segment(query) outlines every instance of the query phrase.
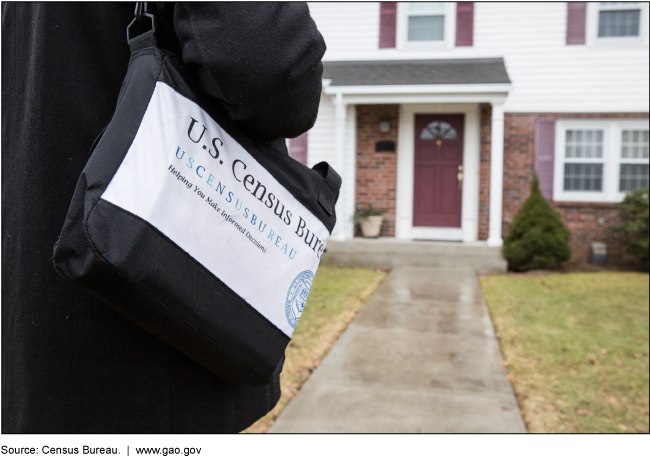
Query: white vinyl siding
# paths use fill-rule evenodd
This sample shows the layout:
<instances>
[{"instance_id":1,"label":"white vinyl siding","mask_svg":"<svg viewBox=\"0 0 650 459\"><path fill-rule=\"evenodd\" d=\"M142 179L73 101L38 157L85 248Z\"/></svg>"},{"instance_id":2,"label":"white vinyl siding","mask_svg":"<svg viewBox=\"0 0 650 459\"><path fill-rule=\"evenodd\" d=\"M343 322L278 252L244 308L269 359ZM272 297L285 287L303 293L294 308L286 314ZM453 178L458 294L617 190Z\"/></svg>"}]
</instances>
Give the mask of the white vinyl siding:
<instances>
[{"instance_id":1,"label":"white vinyl siding","mask_svg":"<svg viewBox=\"0 0 650 459\"><path fill-rule=\"evenodd\" d=\"M336 161L336 149L334 133L335 131L335 108L331 98L327 96L321 95L318 116L315 124L308 132L308 166L312 167L319 162L326 161L335 167Z\"/></svg>"},{"instance_id":2,"label":"white vinyl siding","mask_svg":"<svg viewBox=\"0 0 650 459\"><path fill-rule=\"evenodd\" d=\"M445 59L491 57L503 57L513 86L504 105L505 112L545 113L570 112L576 113L593 112L647 112L650 101L648 82L650 78L647 32L634 43L623 43L598 46L566 46L567 3L474 3L474 28L473 47L454 47L418 46L393 49L379 49L379 3L309 3L311 13L328 46L324 61L350 60ZM647 25L647 6L642 14Z\"/></svg>"},{"instance_id":3,"label":"white vinyl siding","mask_svg":"<svg viewBox=\"0 0 650 459\"><path fill-rule=\"evenodd\" d=\"M337 164L336 145L335 107L332 100L329 96L321 95L318 117L314 126L309 130L308 141L308 166L312 167L319 162L326 161L341 175L343 181L340 193L341 209L347 210L354 209L355 179L356 156L354 153L356 149L356 114L355 107L351 105L347 107L346 120L345 152L342 165ZM348 237L352 237L353 228L352 223L352 213L337 216L337 230L340 225Z\"/></svg>"}]
</instances>

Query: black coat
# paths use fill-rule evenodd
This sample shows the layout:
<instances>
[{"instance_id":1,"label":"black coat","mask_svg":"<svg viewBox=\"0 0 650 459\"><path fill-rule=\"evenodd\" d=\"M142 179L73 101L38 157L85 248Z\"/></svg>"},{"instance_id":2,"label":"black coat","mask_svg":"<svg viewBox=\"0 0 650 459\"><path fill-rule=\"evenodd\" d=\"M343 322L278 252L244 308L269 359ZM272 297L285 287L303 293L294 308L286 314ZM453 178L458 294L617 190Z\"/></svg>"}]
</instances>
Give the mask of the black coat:
<instances>
[{"instance_id":1,"label":"black coat","mask_svg":"<svg viewBox=\"0 0 650 459\"><path fill-rule=\"evenodd\" d=\"M125 29L133 17L133 3L2 3L2 432L239 432L269 411L280 397L279 379L265 387L233 386L127 320L88 293L54 272L51 253L63 224L76 182L86 161L92 141L111 118L129 58ZM203 90L220 101L245 133L262 141L297 136L314 125L320 94L324 42L304 4L183 4L156 4L159 23L159 45L180 54L187 66L199 75Z\"/></svg>"}]
</instances>

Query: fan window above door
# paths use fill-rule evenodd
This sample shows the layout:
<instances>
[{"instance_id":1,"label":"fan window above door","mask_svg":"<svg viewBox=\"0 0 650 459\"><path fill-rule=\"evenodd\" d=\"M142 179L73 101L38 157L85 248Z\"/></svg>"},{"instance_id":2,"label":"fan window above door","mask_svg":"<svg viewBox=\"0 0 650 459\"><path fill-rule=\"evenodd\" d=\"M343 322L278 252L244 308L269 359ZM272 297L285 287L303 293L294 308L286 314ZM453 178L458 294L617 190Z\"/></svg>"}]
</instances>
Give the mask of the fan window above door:
<instances>
[{"instance_id":1,"label":"fan window above door","mask_svg":"<svg viewBox=\"0 0 650 459\"><path fill-rule=\"evenodd\" d=\"M435 121L430 123L422 130L420 135L420 139L427 140L444 139L453 140L458 138L456 130L449 123L442 121Z\"/></svg>"}]
</instances>

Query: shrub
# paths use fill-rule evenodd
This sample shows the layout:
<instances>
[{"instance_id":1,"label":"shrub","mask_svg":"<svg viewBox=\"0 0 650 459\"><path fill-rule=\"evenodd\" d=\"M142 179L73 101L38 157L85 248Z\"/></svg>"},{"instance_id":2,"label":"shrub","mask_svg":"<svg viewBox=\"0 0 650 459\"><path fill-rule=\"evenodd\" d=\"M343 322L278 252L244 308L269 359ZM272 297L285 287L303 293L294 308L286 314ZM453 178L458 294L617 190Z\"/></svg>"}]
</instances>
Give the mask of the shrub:
<instances>
[{"instance_id":1,"label":"shrub","mask_svg":"<svg viewBox=\"0 0 650 459\"><path fill-rule=\"evenodd\" d=\"M374 208L371 203L366 204L368 208L362 209L358 202L355 206L354 222L359 223L367 217L372 216L379 216L383 215L386 211L385 209Z\"/></svg>"},{"instance_id":2,"label":"shrub","mask_svg":"<svg viewBox=\"0 0 650 459\"><path fill-rule=\"evenodd\" d=\"M561 220L559 213L553 209L544 198L540 191L537 176L532 183L532 191L530 196L523 205L511 224L509 234L505 237L503 252L509 263L509 269L516 271L527 271L533 269L555 269L571 257L571 250L569 246L570 233Z\"/></svg>"},{"instance_id":3,"label":"shrub","mask_svg":"<svg viewBox=\"0 0 650 459\"><path fill-rule=\"evenodd\" d=\"M623 223L617 230L622 233L628 235L630 239L625 248L627 252L635 256L639 262L645 269L649 269L649 197L649 188L643 188L634 190L627 194L624 200L616 206L620 209Z\"/></svg>"}]
</instances>

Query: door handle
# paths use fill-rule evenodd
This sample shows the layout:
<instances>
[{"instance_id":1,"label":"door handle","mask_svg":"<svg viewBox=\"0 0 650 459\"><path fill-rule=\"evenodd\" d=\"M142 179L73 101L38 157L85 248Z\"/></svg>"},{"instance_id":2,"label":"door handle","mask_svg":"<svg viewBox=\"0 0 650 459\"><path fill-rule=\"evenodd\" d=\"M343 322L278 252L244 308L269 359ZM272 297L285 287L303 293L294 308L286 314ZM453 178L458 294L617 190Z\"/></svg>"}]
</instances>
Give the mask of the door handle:
<instances>
[{"instance_id":1,"label":"door handle","mask_svg":"<svg viewBox=\"0 0 650 459\"><path fill-rule=\"evenodd\" d=\"M458 172L457 176L458 182L458 189L461 190L462 190L463 175L462 169L463 171L463 167L464 166L460 165L458 167Z\"/></svg>"}]
</instances>

